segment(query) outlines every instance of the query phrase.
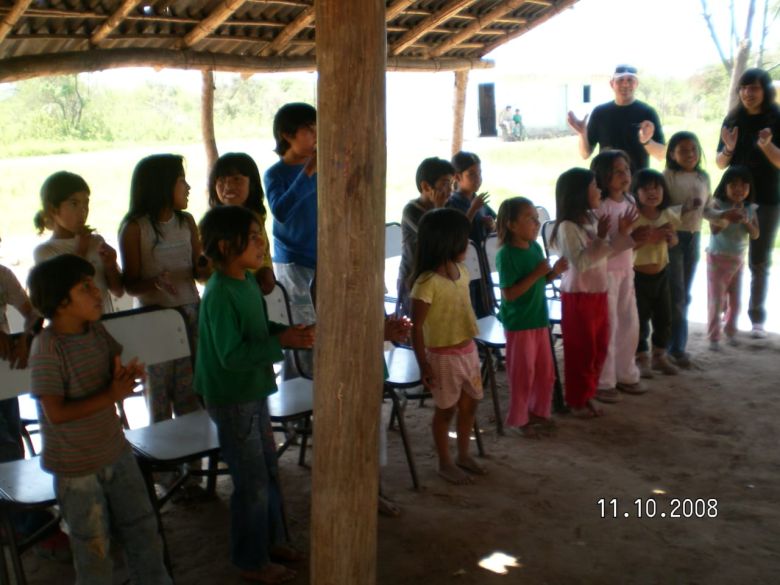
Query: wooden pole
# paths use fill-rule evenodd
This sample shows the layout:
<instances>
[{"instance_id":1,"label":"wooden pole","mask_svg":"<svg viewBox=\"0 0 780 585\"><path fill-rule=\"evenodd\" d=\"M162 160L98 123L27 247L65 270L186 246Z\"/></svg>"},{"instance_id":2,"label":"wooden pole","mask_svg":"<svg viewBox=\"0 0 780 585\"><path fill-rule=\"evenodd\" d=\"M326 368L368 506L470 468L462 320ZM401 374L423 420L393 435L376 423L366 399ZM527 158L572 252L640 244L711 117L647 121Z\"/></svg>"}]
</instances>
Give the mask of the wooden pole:
<instances>
[{"instance_id":1,"label":"wooden pole","mask_svg":"<svg viewBox=\"0 0 780 585\"><path fill-rule=\"evenodd\" d=\"M463 138L463 132L465 112L466 95L468 83L468 70L460 70L454 72L454 78L455 82L454 89L453 122L452 149L452 155L462 150Z\"/></svg>"},{"instance_id":2,"label":"wooden pole","mask_svg":"<svg viewBox=\"0 0 780 585\"><path fill-rule=\"evenodd\" d=\"M214 119L214 93L215 89L213 72L205 69L202 73L201 125L203 138L207 161L207 168L209 173L219 157L215 138Z\"/></svg>"},{"instance_id":3,"label":"wooden pole","mask_svg":"<svg viewBox=\"0 0 780 585\"><path fill-rule=\"evenodd\" d=\"M376 584L379 409L382 389L383 309L383 266L386 160L385 83L386 36L384 0L323 0L315 2L317 29L318 105L318 241L317 300L318 324L315 354L315 385L314 464L312 477L311 578L312 585Z\"/></svg>"}]
</instances>

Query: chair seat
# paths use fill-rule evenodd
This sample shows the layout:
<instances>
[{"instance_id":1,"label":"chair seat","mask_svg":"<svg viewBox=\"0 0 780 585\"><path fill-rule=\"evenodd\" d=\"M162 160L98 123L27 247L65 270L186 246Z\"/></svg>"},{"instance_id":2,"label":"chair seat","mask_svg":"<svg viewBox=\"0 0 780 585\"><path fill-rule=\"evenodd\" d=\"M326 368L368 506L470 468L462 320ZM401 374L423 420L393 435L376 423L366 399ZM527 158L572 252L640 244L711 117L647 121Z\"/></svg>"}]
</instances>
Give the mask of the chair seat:
<instances>
[{"instance_id":1,"label":"chair seat","mask_svg":"<svg viewBox=\"0 0 780 585\"><path fill-rule=\"evenodd\" d=\"M53 505L56 501L54 492L52 475L42 469L40 465L40 457L35 457L30 459L5 462L0 465L0 496L4 501L18 505L41 506Z\"/></svg>"},{"instance_id":2,"label":"chair seat","mask_svg":"<svg viewBox=\"0 0 780 585\"><path fill-rule=\"evenodd\" d=\"M477 320L477 324L479 332L475 339L479 343L491 348L503 348L506 344L505 332L502 323L494 316L487 316Z\"/></svg>"},{"instance_id":3,"label":"chair seat","mask_svg":"<svg viewBox=\"0 0 780 585\"><path fill-rule=\"evenodd\" d=\"M285 422L313 414L313 382L307 378L297 377L280 382L278 391L268 397L268 406L271 419L276 422Z\"/></svg>"},{"instance_id":4,"label":"chair seat","mask_svg":"<svg viewBox=\"0 0 780 585\"><path fill-rule=\"evenodd\" d=\"M219 441L216 427L204 409L192 413L125 432L126 437L137 455L153 462L171 464L181 463L214 454L219 451Z\"/></svg>"},{"instance_id":5,"label":"chair seat","mask_svg":"<svg viewBox=\"0 0 780 585\"><path fill-rule=\"evenodd\" d=\"M388 371L388 377L385 383L390 386L401 389L414 387L421 384L421 376L418 364L413 350L403 347L396 347L384 353Z\"/></svg>"}]
</instances>

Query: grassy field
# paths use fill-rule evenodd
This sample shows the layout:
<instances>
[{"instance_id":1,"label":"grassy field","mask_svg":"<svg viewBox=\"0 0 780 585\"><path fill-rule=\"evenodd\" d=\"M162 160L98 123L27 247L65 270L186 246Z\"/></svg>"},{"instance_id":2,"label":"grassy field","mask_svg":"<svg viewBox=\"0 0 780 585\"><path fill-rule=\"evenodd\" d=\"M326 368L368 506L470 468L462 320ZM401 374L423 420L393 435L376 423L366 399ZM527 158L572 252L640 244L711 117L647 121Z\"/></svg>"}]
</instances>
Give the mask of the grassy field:
<instances>
[{"instance_id":1,"label":"grassy field","mask_svg":"<svg viewBox=\"0 0 780 585\"><path fill-rule=\"evenodd\" d=\"M36 238L32 219L40 204L38 194L41 183L49 174L62 169L78 173L86 179L92 192L89 223L110 241L115 240L118 225L127 208L130 177L134 166L139 159L149 154L168 151L182 154L187 159L187 178L191 185L190 211L197 219L206 211L206 185L207 173L204 148L199 144L167 145L152 144L111 150L33 157L13 157L0 160L0 174L4 179L0 220L0 236L5 240L0 255L5 262L27 264ZM573 166L588 166L577 154L576 137L568 137L506 144L495 138L472 139L464 143L464 149L478 153L483 162L483 189L490 192L492 205L496 210L503 199L516 195L526 196L554 213L554 185L559 173ZM423 158L435 155L448 158L450 144L443 140L413 140L389 125L386 217L388 221L398 221L404 204L417 195L414 179L416 167ZM253 156L262 172L277 160L271 140L220 141L220 152L245 151ZM681 121L669 121L665 127L666 137L683 128L693 130L700 136L707 159L713 161L718 132L718 125L695 121L685 127ZM715 185L720 173L712 162L707 166ZM654 166L662 169L661 163L653 162Z\"/></svg>"}]
</instances>

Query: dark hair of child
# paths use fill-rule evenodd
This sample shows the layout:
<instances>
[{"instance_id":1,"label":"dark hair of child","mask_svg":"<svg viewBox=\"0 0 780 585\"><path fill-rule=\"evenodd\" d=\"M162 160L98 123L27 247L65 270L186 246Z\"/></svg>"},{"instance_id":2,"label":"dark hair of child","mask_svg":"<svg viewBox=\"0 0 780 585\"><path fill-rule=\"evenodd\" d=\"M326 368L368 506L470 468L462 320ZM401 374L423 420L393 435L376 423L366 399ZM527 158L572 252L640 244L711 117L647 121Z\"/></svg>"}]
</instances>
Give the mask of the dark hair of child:
<instances>
[{"instance_id":1,"label":"dark hair of child","mask_svg":"<svg viewBox=\"0 0 780 585\"><path fill-rule=\"evenodd\" d=\"M77 174L66 171L59 171L49 176L44 182L40 190L40 196L42 209L37 212L34 217L34 224L40 234L47 228L47 214L54 210L58 209L60 205L75 193L82 192L90 193L90 190L85 180Z\"/></svg>"},{"instance_id":2,"label":"dark hair of child","mask_svg":"<svg viewBox=\"0 0 780 585\"><path fill-rule=\"evenodd\" d=\"M767 112L774 104L776 96L776 91L771 77L768 72L760 68L751 68L744 71L740 78L736 90L737 96L742 87L756 83L760 85L763 91L763 98L760 109L762 113ZM733 123L738 114L746 111L744 106L740 100L737 100L737 105L731 111L727 117L727 122Z\"/></svg>"},{"instance_id":3,"label":"dark hair of child","mask_svg":"<svg viewBox=\"0 0 780 585\"><path fill-rule=\"evenodd\" d=\"M209 206L213 208L224 205L220 202L217 194L216 185L218 179L226 176L241 175L249 179L249 192L244 206L264 216L266 212L263 202L264 195L258 167L252 158L247 153L226 153L218 158L209 176L208 186L209 192Z\"/></svg>"},{"instance_id":4,"label":"dark hair of child","mask_svg":"<svg viewBox=\"0 0 780 585\"><path fill-rule=\"evenodd\" d=\"M427 211L422 217L418 226L417 247L415 257L414 268L408 281L410 289L418 277L425 272L433 271L447 262L455 259L466 249L469 239L470 223L465 214L458 210L450 208L440 208Z\"/></svg>"},{"instance_id":5,"label":"dark hair of child","mask_svg":"<svg viewBox=\"0 0 780 585\"><path fill-rule=\"evenodd\" d=\"M475 165L481 164L481 159L475 154L470 152L460 151L452 156L451 163L454 169L455 173L461 173Z\"/></svg>"},{"instance_id":6,"label":"dark hair of child","mask_svg":"<svg viewBox=\"0 0 780 585\"><path fill-rule=\"evenodd\" d=\"M129 209L122 221L120 229L130 222L144 217L148 218L155 233L158 242L160 237L159 216L162 211L173 208L173 194L176 183L180 177L184 176L184 160L182 156L173 154L158 154L149 156L138 162L133 172L131 180ZM178 220L182 220L181 211L173 210Z\"/></svg>"},{"instance_id":7,"label":"dark hair of child","mask_svg":"<svg viewBox=\"0 0 780 585\"><path fill-rule=\"evenodd\" d=\"M283 156L290 146L289 142L284 138L283 134L294 135L300 128L316 124L316 109L309 104L298 102L286 104L279 109L274 116L273 125L273 134L276 141L276 146L274 150L279 156Z\"/></svg>"},{"instance_id":8,"label":"dark hair of child","mask_svg":"<svg viewBox=\"0 0 780 585\"><path fill-rule=\"evenodd\" d=\"M617 149L610 149L599 152L591 162L590 168L595 175L598 187L602 190L602 199L608 198L608 186L612 178L614 163L619 158L623 158L631 170L633 171L631 160L629 156L625 151Z\"/></svg>"},{"instance_id":9,"label":"dark hair of child","mask_svg":"<svg viewBox=\"0 0 780 585\"><path fill-rule=\"evenodd\" d=\"M658 210L663 210L671 205L671 199L668 185L662 173L655 170L646 168L638 171L633 177L630 189L636 196L636 204L640 209L642 206L637 194L639 189L649 186L657 186L661 188L663 193L662 201L657 207Z\"/></svg>"},{"instance_id":10,"label":"dark hair of child","mask_svg":"<svg viewBox=\"0 0 780 585\"><path fill-rule=\"evenodd\" d=\"M684 170L674 158L674 151L681 142L688 140L694 143L698 152L698 161L694 169L701 177L708 177L708 174L703 170L702 165L704 154L699 139L693 132L687 131L681 131L675 133L669 140L666 153L666 168L673 171L679 171Z\"/></svg>"},{"instance_id":11,"label":"dark hair of child","mask_svg":"<svg viewBox=\"0 0 780 585\"><path fill-rule=\"evenodd\" d=\"M728 202L727 189L728 184L737 180L741 180L749 185L749 193L745 200L747 202L753 202L755 189L752 174L747 166L741 165L732 165L726 169L722 176L720 181L713 194L713 197L721 201Z\"/></svg>"},{"instance_id":12,"label":"dark hair of child","mask_svg":"<svg viewBox=\"0 0 780 585\"><path fill-rule=\"evenodd\" d=\"M497 216L496 224L498 243L501 245L512 243L512 235L509 229L509 224L516 219L520 212L526 207L534 207L533 202L527 198L518 196L507 199L501 203Z\"/></svg>"},{"instance_id":13,"label":"dark hair of child","mask_svg":"<svg viewBox=\"0 0 780 585\"><path fill-rule=\"evenodd\" d=\"M223 267L233 258L242 254L248 246L250 229L253 224L258 224L258 217L248 209L242 206L219 206L211 209L205 214L199 223L199 230L203 248L203 253L218 267ZM226 242L226 246L220 247L220 242Z\"/></svg>"},{"instance_id":14,"label":"dark hair of child","mask_svg":"<svg viewBox=\"0 0 780 585\"><path fill-rule=\"evenodd\" d=\"M422 193L422 183L425 182L432 187L442 176L455 174L455 169L449 161L436 157L430 157L423 160L418 167L416 173L416 185L420 193Z\"/></svg>"},{"instance_id":15,"label":"dark hair of child","mask_svg":"<svg viewBox=\"0 0 780 585\"><path fill-rule=\"evenodd\" d=\"M594 171L582 168L571 168L560 175L556 183L556 220L551 234L550 241L555 242L559 225L564 221L572 221L578 225L582 224L590 210L590 206L588 198L588 191L591 183L595 177Z\"/></svg>"},{"instance_id":16,"label":"dark hair of child","mask_svg":"<svg viewBox=\"0 0 780 585\"><path fill-rule=\"evenodd\" d=\"M95 270L90 262L79 256L71 254L64 254L44 261L33 267L28 275L27 284L30 294L30 302L45 318L52 319L61 305L70 301L70 290L85 278L94 276Z\"/></svg>"}]
</instances>

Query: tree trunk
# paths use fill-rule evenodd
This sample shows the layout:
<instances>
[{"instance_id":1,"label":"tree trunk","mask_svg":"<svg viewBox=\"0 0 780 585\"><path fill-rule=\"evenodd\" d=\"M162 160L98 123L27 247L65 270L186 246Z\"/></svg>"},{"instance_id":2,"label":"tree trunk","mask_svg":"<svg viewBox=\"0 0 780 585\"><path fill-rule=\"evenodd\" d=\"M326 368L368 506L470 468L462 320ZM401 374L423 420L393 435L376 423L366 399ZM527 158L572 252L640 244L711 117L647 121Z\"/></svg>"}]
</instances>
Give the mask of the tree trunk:
<instances>
[{"instance_id":1,"label":"tree trunk","mask_svg":"<svg viewBox=\"0 0 780 585\"><path fill-rule=\"evenodd\" d=\"M455 84L453 114L452 155L462 150L466 95L468 83L468 70L461 70L454 73Z\"/></svg>"},{"instance_id":2,"label":"tree trunk","mask_svg":"<svg viewBox=\"0 0 780 585\"><path fill-rule=\"evenodd\" d=\"M734 57L728 96L727 97L727 112L730 112L737 104L739 100L738 92L739 86L739 80L746 69L750 53L751 43L750 39L755 8L755 0L751 0L749 4L744 35L737 48L737 53Z\"/></svg>"},{"instance_id":3,"label":"tree trunk","mask_svg":"<svg viewBox=\"0 0 780 585\"><path fill-rule=\"evenodd\" d=\"M214 79L212 70L203 70L202 75L201 124L207 163L207 175L211 170L219 157L215 138L214 119Z\"/></svg>"},{"instance_id":4,"label":"tree trunk","mask_svg":"<svg viewBox=\"0 0 780 585\"><path fill-rule=\"evenodd\" d=\"M318 105L318 205L317 336L315 359L315 384L314 465L312 477L311 583L315 585L369 584L376 583L378 464L378 430L382 382L383 313L382 309L386 155L385 93L386 28L384 0L323 0L315 2L317 29Z\"/></svg>"}]
</instances>

